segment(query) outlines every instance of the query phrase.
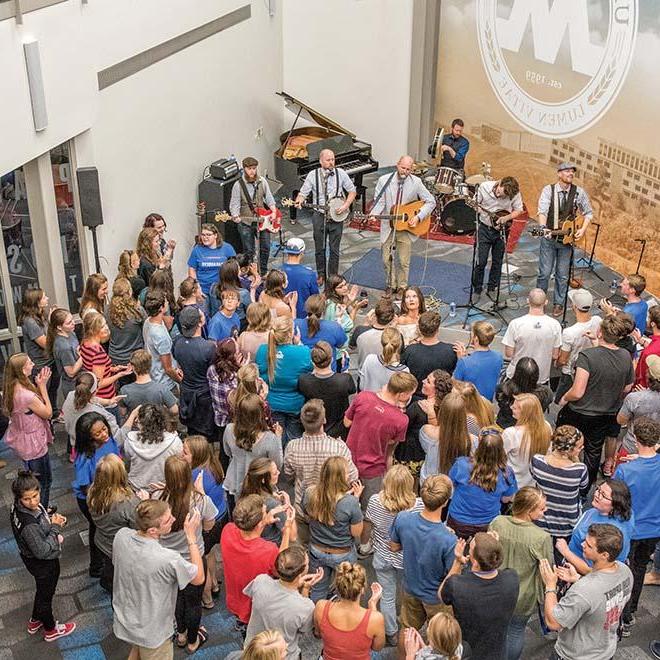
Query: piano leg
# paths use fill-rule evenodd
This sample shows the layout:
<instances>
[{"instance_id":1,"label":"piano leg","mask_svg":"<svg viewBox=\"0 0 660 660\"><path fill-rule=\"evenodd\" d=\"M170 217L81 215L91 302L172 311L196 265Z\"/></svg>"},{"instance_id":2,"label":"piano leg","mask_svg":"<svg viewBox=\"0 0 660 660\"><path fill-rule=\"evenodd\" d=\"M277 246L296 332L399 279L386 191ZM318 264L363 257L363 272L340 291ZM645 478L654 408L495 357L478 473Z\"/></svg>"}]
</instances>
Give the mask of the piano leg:
<instances>
[{"instance_id":1,"label":"piano leg","mask_svg":"<svg viewBox=\"0 0 660 660\"><path fill-rule=\"evenodd\" d=\"M356 200L361 200L362 204L362 214L366 213L366 188L363 184L363 177L362 173L357 173L354 178L354 181L356 188L357 193Z\"/></svg>"}]
</instances>

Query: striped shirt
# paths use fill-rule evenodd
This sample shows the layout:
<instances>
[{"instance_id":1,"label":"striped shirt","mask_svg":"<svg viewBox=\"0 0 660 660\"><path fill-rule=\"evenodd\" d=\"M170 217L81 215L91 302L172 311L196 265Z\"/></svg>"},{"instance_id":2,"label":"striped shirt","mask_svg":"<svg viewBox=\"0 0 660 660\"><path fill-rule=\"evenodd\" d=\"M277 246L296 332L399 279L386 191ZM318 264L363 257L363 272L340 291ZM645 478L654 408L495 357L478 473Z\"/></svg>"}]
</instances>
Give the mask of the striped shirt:
<instances>
[{"instance_id":1,"label":"striped shirt","mask_svg":"<svg viewBox=\"0 0 660 660\"><path fill-rule=\"evenodd\" d=\"M95 343L91 344L83 340L79 347L79 353L83 363L83 368L88 371L92 372L94 368L99 366L103 367L103 373L102 378L109 378L112 374L111 368L112 364L108 354L100 344ZM116 395L115 383L111 383L97 389L95 395L100 398L109 399Z\"/></svg>"},{"instance_id":2,"label":"striped shirt","mask_svg":"<svg viewBox=\"0 0 660 660\"><path fill-rule=\"evenodd\" d=\"M530 469L531 475L545 495L547 500L547 508L542 518L536 523L548 532L551 536L558 537L570 536L581 513L580 493L586 493L589 486L587 467L582 463L576 463L568 467L555 467L549 464L546 456L538 454L532 458Z\"/></svg>"},{"instance_id":3,"label":"striped shirt","mask_svg":"<svg viewBox=\"0 0 660 660\"><path fill-rule=\"evenodd\" d=\"M304 433L302 437L291 441L286 447L283 470L285 477L290 480L294 480L295 497L294 502L296 512L300 517L305 518L302 506L303 495L308 488L317 484L322 466L326 459L335 456L343 456L349 462L349 483L358 479L358 472L352 460L351 453L344 441L330 437L326 434L310 435Z\"/></svg>"},{"instance_id":4,"label":"striped shirt","mask_svg":"<svg viewBox=\"0 0 660 660\"><path fill-rule=\"evenodd\" d=\"M370 497L366 511L365 518L372 523L373 527L372 532L372 541L375 553L384 563L397 569L403 569L403 556L402 551L394 552L390 550L390 531L397 514L388 511L383 505L380 499L380 494L376 493ZM425 508L421 498L416 498L413 506L407 511L420 512Z\"/></svg>"}]
</instances>

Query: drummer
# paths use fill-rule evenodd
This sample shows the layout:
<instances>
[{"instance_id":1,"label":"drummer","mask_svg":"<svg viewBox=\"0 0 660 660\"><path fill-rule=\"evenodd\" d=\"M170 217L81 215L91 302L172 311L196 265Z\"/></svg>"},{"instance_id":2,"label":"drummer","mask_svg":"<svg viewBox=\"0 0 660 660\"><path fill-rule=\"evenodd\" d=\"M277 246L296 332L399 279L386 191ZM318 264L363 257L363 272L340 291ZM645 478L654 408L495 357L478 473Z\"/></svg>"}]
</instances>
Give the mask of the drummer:
<instances>
[{"instance_id":1,"label":"drummer","mask_svg":"<svg viewBox=\"0 0 660 660\"><path fill-rule=\"evenodd\" d=\"M464 124L463 119L457 118L452 121L451 128L451 132L443 136L441 148L441 158L440 167L448 167L463 172L465 167L465 159L469 149L469 141L463 136Z\"/></svg>"},{"instance_id":2,"label":"drummer","mask_svg":"<svg viewBox=\"0 0 660 660\"><path fill-rule=\"evenodd\" d=\"M477 304L482 292L484 276L489 254L492 250L492 259L487 288L487 296L494 302L496 301L500 284L502 265L510 223L524 213L523 204L518 182L515 178L507 176L500 180L483 182L478 187L475 199L478 205L478 216L477 259L473 275L473 302ZM503 212L497 221L489 214Z\"/></svg>"}]
</instances>

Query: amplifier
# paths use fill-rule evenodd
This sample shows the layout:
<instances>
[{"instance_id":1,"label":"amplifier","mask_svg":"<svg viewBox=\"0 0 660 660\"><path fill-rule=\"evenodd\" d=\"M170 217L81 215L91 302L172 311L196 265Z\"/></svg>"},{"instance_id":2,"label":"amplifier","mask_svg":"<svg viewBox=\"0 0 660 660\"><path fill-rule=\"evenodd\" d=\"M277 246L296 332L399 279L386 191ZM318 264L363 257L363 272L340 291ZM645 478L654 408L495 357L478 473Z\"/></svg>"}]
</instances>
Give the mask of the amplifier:
<instances>
[{"instance_id":1,"label":"amplifier","mask_svg":"<svg viewBox=\"0 0 660 660\"><path fill-rule=\"evenodd\" d=\"M216 179L225 180L231 179L237 175L239 171L239 167L237 161L233 158L226 158L215 161L209 166L210 176Z\"/></svg>"}]
</instances>

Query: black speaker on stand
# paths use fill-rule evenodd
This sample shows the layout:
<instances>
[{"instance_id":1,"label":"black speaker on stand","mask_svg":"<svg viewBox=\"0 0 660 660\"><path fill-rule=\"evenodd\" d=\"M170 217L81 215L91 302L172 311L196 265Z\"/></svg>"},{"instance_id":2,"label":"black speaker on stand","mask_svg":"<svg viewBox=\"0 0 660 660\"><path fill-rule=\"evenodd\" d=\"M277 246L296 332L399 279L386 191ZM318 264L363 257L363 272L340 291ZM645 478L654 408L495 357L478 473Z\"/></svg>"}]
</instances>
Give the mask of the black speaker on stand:
<instances>
[{"instance_id":1,"label":"black speaker on stand","mask_svg":"<svg viewBox=\"0 0 660 660\"><path fill-rule=\"evenodd\" d=\"M214 217L216 212L224 212L229 213L229 207L232 189L239 177L235 176L228 179L221 179L210 177L204 178L198 186L198 202L205 204L205 214L200 217L200 223L207 223L215 225L225 241L232 245L237 253L243 252L243 245L236 224L232 222L215 222Z\"/></svg>"},{"instance_id":2,"label":"black speaker on stand","mask_svg":"<svg viewBox=\"0 0 660 660\"><path fill-rule=\"evenodd\" d=\"M98 171L96 167L83 167L76 170L77 177L82 224L91 230L93 240L93 244L96 272L100 273L101 269L98 251L98 246L96 232L96 228L103 224L102 204L101 203Z\"/></svg>"}]
</instances>

